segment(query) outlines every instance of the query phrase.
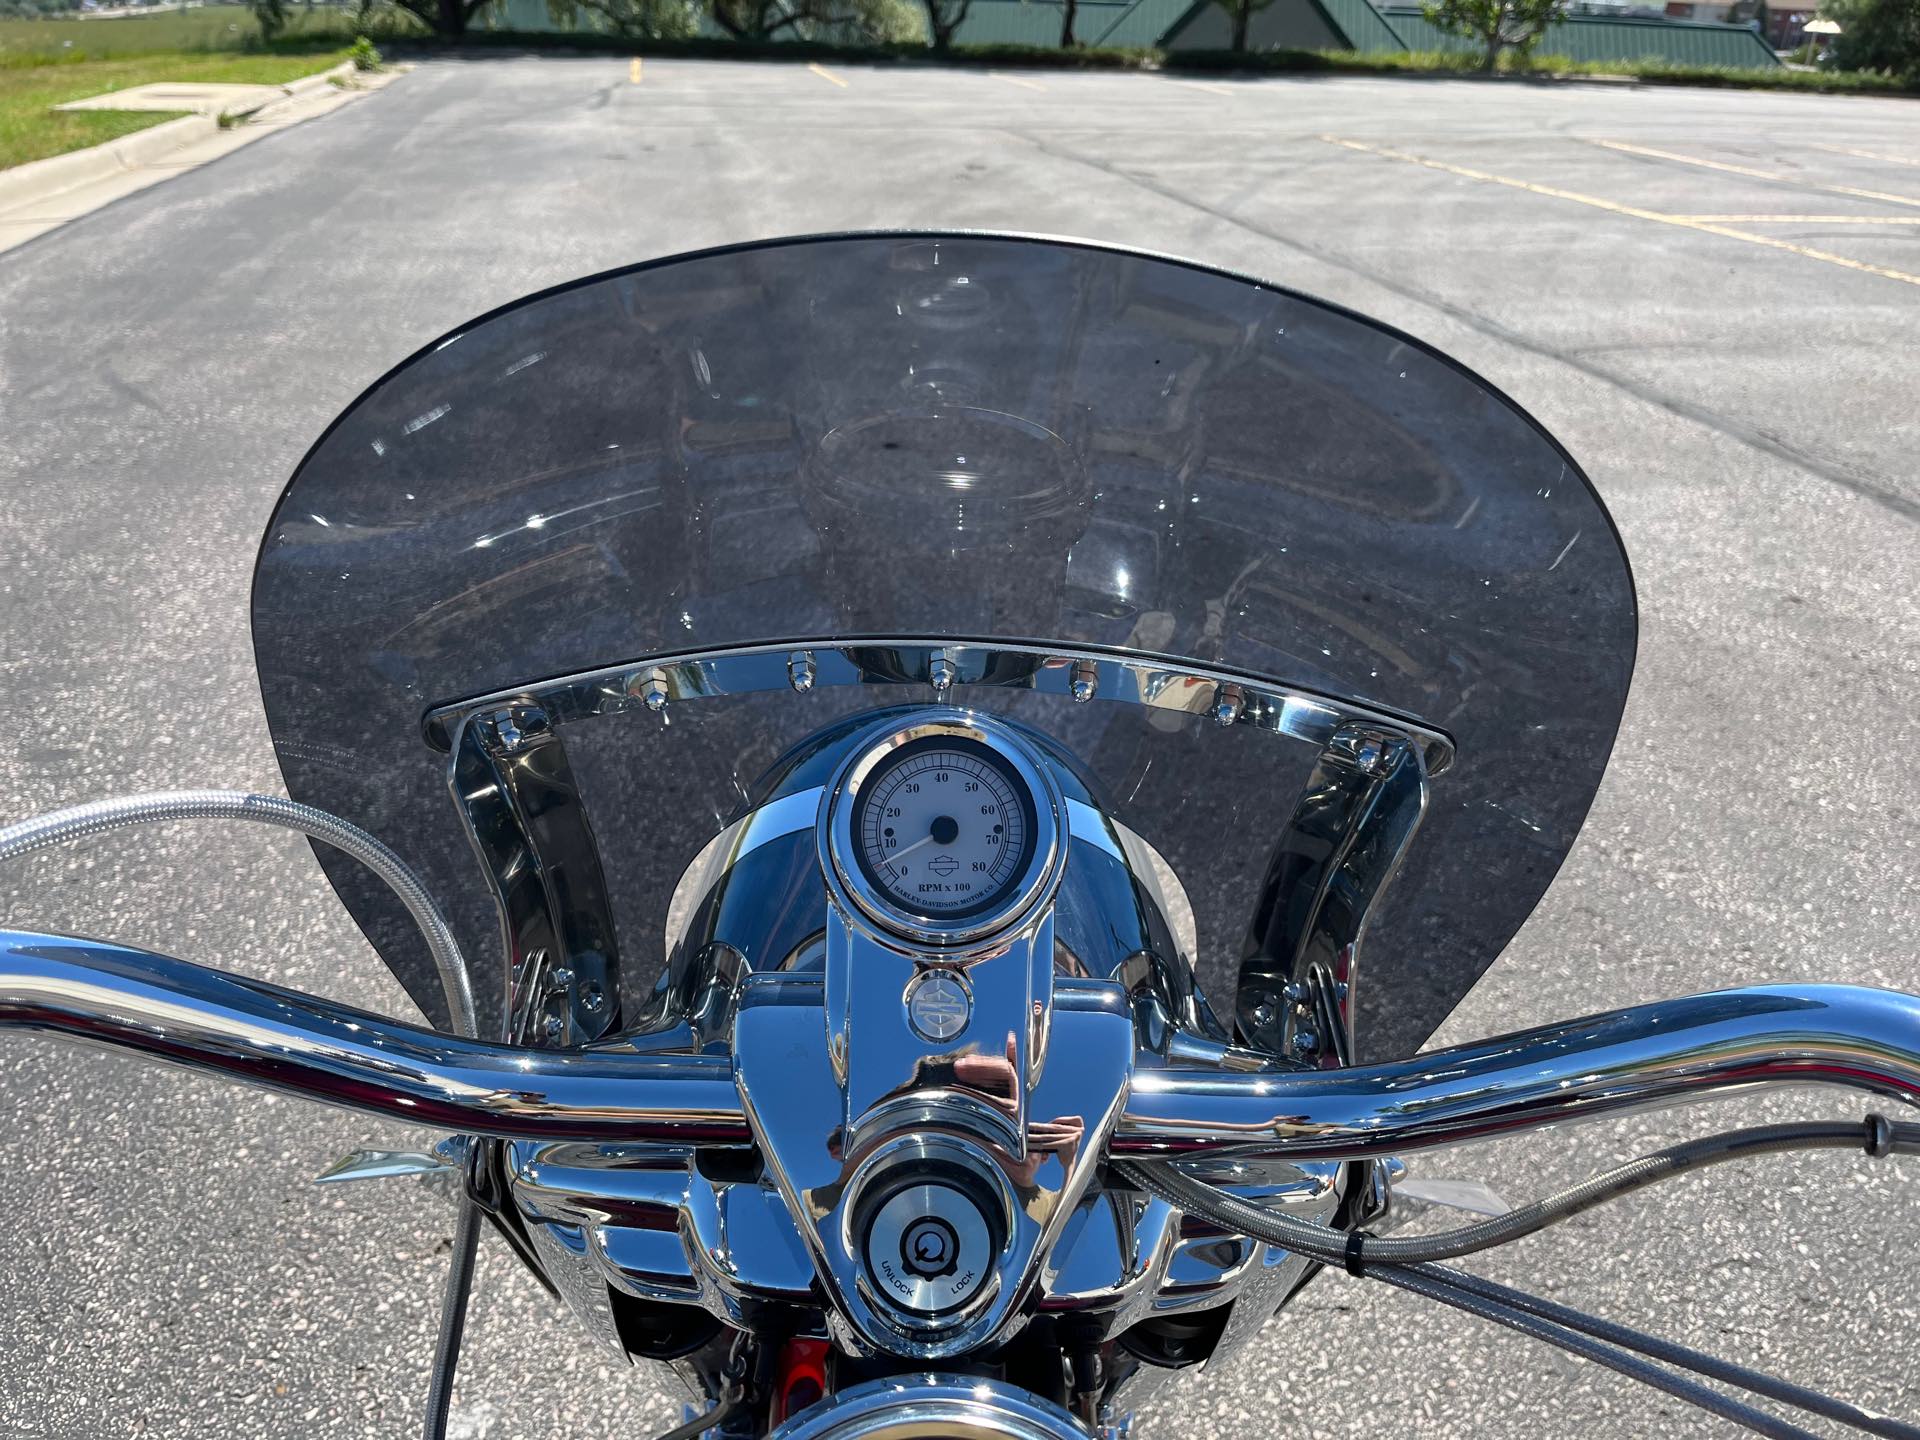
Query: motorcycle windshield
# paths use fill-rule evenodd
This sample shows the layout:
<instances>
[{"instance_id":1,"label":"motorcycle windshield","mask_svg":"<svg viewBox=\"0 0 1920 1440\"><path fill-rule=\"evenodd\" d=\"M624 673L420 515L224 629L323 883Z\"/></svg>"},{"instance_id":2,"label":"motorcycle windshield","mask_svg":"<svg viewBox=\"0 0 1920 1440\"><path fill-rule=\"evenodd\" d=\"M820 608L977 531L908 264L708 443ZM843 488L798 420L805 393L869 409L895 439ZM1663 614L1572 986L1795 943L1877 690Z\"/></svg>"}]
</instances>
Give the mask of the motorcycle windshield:
<instances>
[{"instance_id":1,"label":"motorcycle windshield","mask_svg":"<svg viewBox=\"0 0 1920 1440\"><path fill-rule=\"evenodd\" d=\"M1607 514L1573 460L1505 396L1411 337L1285 290L1192 265L1080 244L1008 236L853 235L753 245L651 263L558 288L485 316L406 360L355 403L307 455L273 515L258 559L252 618L265 707L290 794L371 829L419 871L450 915L497 1027L506 986L500 922L426 721L436 706L655 655L861 637L951 637L1125 650L1300 687L1412 718L1452 738L1458 757L1433 783L1426 818L1369 930L1356 1033L1362 1059L1409 1053L1429 1035L1525 920L1567 852L1598 784L1624 704L1637 632L1630 570ZM1159 852L1191 897L1201 986L1224 1008L1270 852L1313 765L1313 747L1202 715L971 688L962 696L1048 732L1083 762L1099 800ZM747 695L569 723L566 743L603 863L629 1006L661 972L667 906L688 864L740 811L757 776L797 742L845 713L902 699L857 685ZM390 967L431 1018L446 1018L427 952L386 892L322 849L330 879Z\"/></svg>"}]
</instances>

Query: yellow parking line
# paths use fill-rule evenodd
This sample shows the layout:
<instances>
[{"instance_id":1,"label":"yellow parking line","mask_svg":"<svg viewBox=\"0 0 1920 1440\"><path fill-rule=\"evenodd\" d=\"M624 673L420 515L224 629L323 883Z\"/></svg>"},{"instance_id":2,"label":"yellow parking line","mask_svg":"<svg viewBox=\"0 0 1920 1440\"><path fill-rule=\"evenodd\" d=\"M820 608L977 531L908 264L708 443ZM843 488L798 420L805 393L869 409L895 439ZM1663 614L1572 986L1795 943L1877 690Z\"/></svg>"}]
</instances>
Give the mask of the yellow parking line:
<instances>
[{"instance_id":1,"label":"yellow parking line","mask_svg":"<svg viewBox=\"0 0 1920 1440\"><path fill-rule=\"evenodd\" d=\"M630 83L637 84L641 83L642 77L642 59L634 56L630 64Z\"/></svg>"},{"instance_id":2,"label":"yellow parking line","mask_svg":"<svg viewBox=\"0 0 1920 1440\"><path fill-rule=\"evenodd\" d=\"M807 68L817 76L840 88L848 88L848 82L833 74L817 63L810 63Z\"/></svg>"},{"instance_id":3,"label":"yellow parking line","mask_svg":"<svg viewBox=\"0 0 1920 1440\"><path fill-rule=\"evenodd\" d=\"M1468 178L1598 208L1613 213L1730 238L1919 286L1920 276L1862 262L1769 237L1732 229L1712 222L1656 212L1574 192L1437 161L1386 147L1324 134L1319 138L1327 143Z\"/></svg>"},{"instance_id":4,"label":"yellow parking line","mask_svg":"<svg viewBox=\"0 0 1920 1440\"><path fill-rule=\"evenodd\" d=\"M1848 147L1808 142L1811 148L1831 153L1904 165L1920 167L1920 159L1906 157Z\"/></svg>"},{"instance_id":5,"label":"yellow parking line","mask_svg":"<svg viewBox=\"0 0 1920 1440\"><path fill-rule=\"evenodd\" d=\"M1683 155L1672 152L1613 141L1597 140L1591 143L1610 150L1667 160L1754 178L1792 183L1825 192L1910 206L1920 207L1920 198L1845 186L1828 185L1802 177Z\"/></svg>"},{"instance_id":6,"label":"yellow parking line","mask_svg":"<svg viewBox=\"0 0 1920 1440\"><path fill-rule=\"evenodd\" d=\"M1669 217L1678 221L1721 224L1742 223L1842 224L1906 226L1920 225L1920 217L1902 216L1810 215L1778 214L1749 214L1745 215L1678 215Z\"/></svg>"},{"instance_id":7,"label":"yellow parking line","mask_svg":"<svg viewBox=\"0 0 1920 1440\"><path fill-rule=\"evenodd\" d=\"M1020 78L995 72L987 72L988 78L992 78L1007 84L1037 91L1044 91L1047 87L1041 84Z\"/></svg>"}]
</instances>

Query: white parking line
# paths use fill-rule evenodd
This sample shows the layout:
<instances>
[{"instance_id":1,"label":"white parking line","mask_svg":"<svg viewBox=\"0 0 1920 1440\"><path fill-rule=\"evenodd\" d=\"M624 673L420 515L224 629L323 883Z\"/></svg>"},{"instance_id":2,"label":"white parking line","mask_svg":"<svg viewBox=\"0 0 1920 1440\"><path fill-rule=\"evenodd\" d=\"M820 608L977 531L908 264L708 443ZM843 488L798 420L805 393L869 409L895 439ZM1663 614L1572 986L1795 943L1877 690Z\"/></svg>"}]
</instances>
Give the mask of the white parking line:
<instances>
[{"instance_id":1,"label":"white parking line","mask_svg":"<svg viewBox=\"0 0 1920 1440\"><path fill-rule=\"evenodd\" d=\"M1829 185L1803 177L1684 155L1673 152L1608 140L1590 141L1599 147L1619 152L1662 159L1763 180L1789 183L1830 193L1920 208L1920 198L1845 186Z\"/></svg>"},{"instance_id":2,"label":"white parking line","mask_svg":"<svg viewBox=\"0 0 1920 1440\"><path fill-rule=\"evenodd\" d=\"M1326 143L1463 177L1606 210L1613 213L1733 239L1905 283L1920 286L1920 276L1863 262L1839 255L1689 217L1653 211L1555 187L1450 164L1387 147L1325 134L1318 137Z\"/></svg>"},{"instance_id":3,"label":"white parking line","mask_svg":"<svg viewBox=\"0 0 1920 1440\"><path fill-rule=\"evenodd\" d=\"M1898 226L1920 226L1920 217L1912 216L1809 215L1791 214L1744 214L1740 215L1677 215L1670 217L1676 220L1699 223L1730 224L1738 223L1755 224L1836 224Z\"/></svg>"},{"instance_id":4,"label":"white parking line","mask_svg":"<svg viewBox=\"0 0 1920 1440\"><path fill-rule=\"evenodd\" d=\"M1809 142L1811 148L1831 153L1910 166L1920 167L1920 159L1906 157L1848 147Z\"/></svg>"}]
</instances>

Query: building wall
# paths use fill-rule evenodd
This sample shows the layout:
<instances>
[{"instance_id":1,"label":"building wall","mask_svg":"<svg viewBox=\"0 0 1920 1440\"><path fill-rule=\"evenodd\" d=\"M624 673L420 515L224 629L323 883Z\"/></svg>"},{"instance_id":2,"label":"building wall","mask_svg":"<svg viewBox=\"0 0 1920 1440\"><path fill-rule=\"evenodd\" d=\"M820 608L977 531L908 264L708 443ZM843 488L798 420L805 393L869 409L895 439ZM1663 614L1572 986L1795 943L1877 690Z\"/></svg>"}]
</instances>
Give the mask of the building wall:
<instances>
[{"instance_id":1,"label":"building wall","mask_svg":"<svg viewBox=\"0 0 1920 1440\"><path fill-rule=\"evenodd\" d=\"M1577 61L1603 62L1616 60L1663 59L1679 64L1736 68L1774 68L1780 63L1761 37L1748 28L1727 25L1590 17L1571 17L1550 26L1535 48L1537 54L1565 55ZM1381 9L1383 17L1403 41L1403 48L1413 51L1478 51L1478 43L1443 31L1426 21L1418 9L1394 6Z\"/></svg>"}]
</instances>

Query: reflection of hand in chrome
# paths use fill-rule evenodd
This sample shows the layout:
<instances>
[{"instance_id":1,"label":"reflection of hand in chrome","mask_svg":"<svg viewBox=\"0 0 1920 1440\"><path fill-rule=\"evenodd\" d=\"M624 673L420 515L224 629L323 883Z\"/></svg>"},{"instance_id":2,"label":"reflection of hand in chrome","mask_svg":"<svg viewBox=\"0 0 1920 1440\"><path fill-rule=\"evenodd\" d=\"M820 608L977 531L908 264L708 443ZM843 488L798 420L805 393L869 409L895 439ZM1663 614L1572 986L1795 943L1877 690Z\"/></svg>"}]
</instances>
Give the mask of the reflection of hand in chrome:
<instances>
[{"instance_id":1,"label":"reflection of hand in chrome","mask_svg":"<svg viewBox=\"0 0 1920 1440\"><path fill-rule=\"evenodd\" d=\"M1013 1035L1007 1037L1004 1055L969 1055L958 1057L953 1064L954 1079L1010 1115L1017 1115L1019 1094L1018 1049ZM1087 1132L1084 1118L1076 1115L1031 1122L1027 1128L1027 1157L1016 1166L1011 1177L1021 1184L1031 1184L1045 1158L1057 1155L1064 1169L1071 1166Z\"/></svg>"},{"instance_id":2,"label":"reflection of hand in chrome","mask_svg":"<svg viewBox=\"0 0 1920 1440\"><path fill-rule=\"evenodd\" d=\"M1063 1163L1077 1150L1085 1134L1085 1122L1081 1116L1066 1116L1051 1120L1031 1122L1027 1130L1029 1149L1062 1155Z\"/></svg>"},{"instance_id":3,"label":"reflection of hand in chrome","mask_svg":"<svg viewBox=\"0 0 1920 1440\"><path fill-rule=\"evenodd\" d=\"M1014 1036L1009 1034L1006 1040L1004 1057L978 1054L958 1057L954 1062L953 1072L956 1082L966 1086L1008 1113L1017 1115L1019 1091L1017 1061L1018 1052Z\"/></svg>"}]
</instances>

